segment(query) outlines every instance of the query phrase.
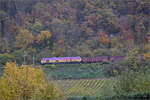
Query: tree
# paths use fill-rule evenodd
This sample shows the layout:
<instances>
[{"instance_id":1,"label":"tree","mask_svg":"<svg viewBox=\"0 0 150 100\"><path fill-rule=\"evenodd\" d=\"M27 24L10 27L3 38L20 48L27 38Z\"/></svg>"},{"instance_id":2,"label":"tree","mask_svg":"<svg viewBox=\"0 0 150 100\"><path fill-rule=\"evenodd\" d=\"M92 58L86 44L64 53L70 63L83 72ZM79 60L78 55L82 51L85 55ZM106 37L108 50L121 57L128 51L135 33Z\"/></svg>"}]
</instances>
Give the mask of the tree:
<instances>
[{"instance_id":1,"label":"tree","mask_svg":"<svg viewBox=\"0 0 150 100\"><path fill-rule=\"evenodd\" d=\"M142 68L140 58L138 55L138 51L139 53L138 48L134 48L128 52L126 57L122 63L122 64L124 67L125 70L126 68L130 70L136 71L140 69L141 66Z\"/></svg>"},{"instance_id":2,"label":"tree","mask_svg":"<svg viewBox=\"0 0 150 100\"><path fill-rule=\"evenodd\" d=\"M39 34L42 29L42 24L40 22L36 21L31 27L31 31L37 34L38 32Z\"/></svg>"},{"instance_id":3,"label":"tree","mask_svg":"<svg viewBox=\"0 0 150 100\"><path fill-rule=\"evenodd\" d=\"M63 96L60 90L53 84L47 84L45 79L44 76L43 72L41 68L35 68L23 65L20 67L19 67L14 63L6 63L6 67L5 67L3 75L0 79L0 99L3 100L38 100L55 100L57 99L62 100L63 98Z\"/></svg>"},{"instance_id":4,"label":"tree","mask_svg":"<svg viewBox=\"0 0 150 100\"><path fill-rule=\"evenodd\" d=\"M33 39L34 39L32 35L33 34L30 34L28 30L24 29L21 29L19 32L19 34L17 34L15 43L15 47L21 49L27 49L29 45L31 45L33 43Z\"/></svg>"},{"instance_id":5,"label":"tree","mask_svg":"<svg viewBox=\"0 0 150 100\"><path fill-rule=\"evenodd\" d=\"M10 51L9 43L7 38L2 38L4 39L0 40L0 49L1 47L0 52L1 53L9 53Z\"/></svg>"},{"instance_id":6,"label":"tree","mask_svg":"<svg viewBox=\"0 0 150 100\"><path fill-rule=\"evenodd\" d=\"M108 36L106 35L104 31L99 31L98 34L100 39L99 40L99 41L107 46L109 46L110 40Z\"/></svg>"},{"instance_id":7,"label":"tree","mask_svg":"<svg viewBox=\"0 0 150 100\"><path fill-rule=\"evenodd\" d=\"M119 96L127 98L131 98L129 99L133 98L136 99L136 98L140 99L149 98L150 88L150 80L149 82L150 74L150 69L146 68L145 70L144 68L136 72L127 70L121 75L118 78L115 85L114 86L114 92L116 92L116 95Z\"/></svg>"},{"instance_id":8,"label":"tree","mask_svg":"<svg viewBox=\"0 0 150 100\"><path fill-rule=\"evenodd\" d=\"M50 31L46 30L47 31L41 31L41 32L38 36L37 34L37 39L36 39L38 44L42 45L43 46L49 46L50 39L52 35Z\"/></svg>"},{"instance_id":9,"label":"tree","mask_svg":"<svg viewBox=\"0 0 150 100\"><path fill-rule=\"evenodd\" d=\"M5 65L7 61L15 61L15 57L14 57L11 55L7 53L3 54L0 54L0 63L1 65Z\"/></svg>"},{"instance_id":10,"label":"tree","mask_svg":"<svg viewBox=\"0 0 150 100\"><path fill-rule=\"evenodd\" d=\"M0 23L1 29L0 27L1 31L1 37L3 38L5 34L6 30L6 13L4 11L0 11Z\"/></svg>"}]
</instances>

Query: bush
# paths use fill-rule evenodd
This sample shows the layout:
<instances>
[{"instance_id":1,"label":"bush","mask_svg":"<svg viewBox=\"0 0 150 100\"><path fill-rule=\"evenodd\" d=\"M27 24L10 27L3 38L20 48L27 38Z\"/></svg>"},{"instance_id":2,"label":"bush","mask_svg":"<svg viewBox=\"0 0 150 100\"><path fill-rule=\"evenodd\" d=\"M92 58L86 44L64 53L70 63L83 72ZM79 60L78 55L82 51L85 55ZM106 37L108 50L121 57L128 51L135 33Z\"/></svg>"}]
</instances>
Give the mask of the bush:
<instances>
[{"instance_id":1,"label":"bush","mask_svg":"<svg viewBox=\"0 0 150 100\"><path fill-rule=\"evenodd\" d=\"M137 70L140 68L141 68L141 61L138 55L139 52L137 48L133 48L135 49L130 50L127 54L123 62L122 61L122 65L123 69L121 70L125 70L127 68L130 70L136 71ZM142 67L143 67L143 66L142 65Z\"/></svg>"},{"instance_id":2,"label":"bush","mask_svg":"<svg viewBox=\"0 0 150 100\"><path fill-rule=\"evenodd\" d=\"M127 71L122 74L118 79L117 83L114 88L114 89L116 93L116 94L121 95L122 95L126 94L127 98L128 96L131 97L132 97L132 95L128 95L130 94L133 94L133 97L136 95L140 95L138 96L142 98L146 95L144 94L150 94L150 74L148 69L146 70L140 70L135 72L133 71Z\"/></svg>"},{"instance_id":3,"label":"bush","mask_svg":"<svg viewBox=\"0 0 150 100\"><path fill-rule=\"evenodd\" d=\"M6 63L6 68L5 66L4 72L1 78L0 79L0 100L35 100L59 100L63 99L63 96L60 90L55 86L51 84L47 84L43 73L41 68L35 68L27 66L21 65L23 66L19 67L14 63Z\"/></svg>"},{"instance_id":4,"label":"bush","mask_svg":"<svg viewBox=\"0 0 150 100\"><path fill-rule=\"evenodd\" d=\"M108 77L112 77L117 76L121 74L121 67L119 65L115 64L110 63L112 64L107 64L103 65L102 69L105 76Z\"/></svg>"}]
</instances>

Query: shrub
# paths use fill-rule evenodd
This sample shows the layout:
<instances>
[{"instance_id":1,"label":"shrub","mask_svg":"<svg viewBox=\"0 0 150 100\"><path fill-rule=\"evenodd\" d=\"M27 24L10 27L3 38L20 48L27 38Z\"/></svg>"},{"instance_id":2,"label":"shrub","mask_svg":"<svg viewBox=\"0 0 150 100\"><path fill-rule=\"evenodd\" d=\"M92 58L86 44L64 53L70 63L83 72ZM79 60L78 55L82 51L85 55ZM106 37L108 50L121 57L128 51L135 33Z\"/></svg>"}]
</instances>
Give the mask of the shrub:
<instances>
[{"instance_id":1,"label":"shrub","mask_svg":"<svg viewBox=\"0 0 150 100\"><path fill-rule=\"evenodd\" d=\"M127 54L123 62L122 61L123 70L125 70L127 68L130 70L136 71L137 70L141 67L141 61L138 55L139 52L137 48L133 48L135 49L130 50Z\"/></svg>"},{"instance_id":2,"label":"shrub","mask_svg":"<svg viewBox=\"0 0 150 100\"><path fill-rule=\"evenodd\" d=\"M122 74L118 79L118 81L114 88L114 89L116 93L117 94L121 95L128 94L126 95L132 94L139 93L137 94L142 96L140 97L145 96L141 94L150 94L150 74L148 68L146 72L146 70L140 70L135 72L133 71L127 71ZM131 95L130 96L131 98Z\"/></svg>"}]
</instances>

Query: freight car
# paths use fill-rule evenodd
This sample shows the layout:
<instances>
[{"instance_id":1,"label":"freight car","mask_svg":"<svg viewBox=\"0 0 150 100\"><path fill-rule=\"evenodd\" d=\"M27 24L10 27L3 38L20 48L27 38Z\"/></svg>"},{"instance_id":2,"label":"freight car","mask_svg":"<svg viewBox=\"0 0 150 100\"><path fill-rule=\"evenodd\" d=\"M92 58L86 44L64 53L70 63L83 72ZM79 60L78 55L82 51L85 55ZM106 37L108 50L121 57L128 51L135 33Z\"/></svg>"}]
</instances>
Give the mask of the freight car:
<instances>
[{"instance_id":1,"label":"freight car","mask_svg":"<svg viewBox=\"0 0 150 100\"><path fill-rule=\"evenodd\" d=\"M119 62L123 60L124 60L125 56L112 56L114 57L110 57L109 61L112 62Z\"/></svg>"},{"instance_id":2,"label":"freight car","mask_svg":"<svg viewBox=\"0 0 150 100\"><path fill-rule=\"evenodd\" d=\"M101 57L92 57L82 58L82 63L92 63L101 62L105 62L109 61L107 56L103 56Z\"/></svg>"}]
</instances>

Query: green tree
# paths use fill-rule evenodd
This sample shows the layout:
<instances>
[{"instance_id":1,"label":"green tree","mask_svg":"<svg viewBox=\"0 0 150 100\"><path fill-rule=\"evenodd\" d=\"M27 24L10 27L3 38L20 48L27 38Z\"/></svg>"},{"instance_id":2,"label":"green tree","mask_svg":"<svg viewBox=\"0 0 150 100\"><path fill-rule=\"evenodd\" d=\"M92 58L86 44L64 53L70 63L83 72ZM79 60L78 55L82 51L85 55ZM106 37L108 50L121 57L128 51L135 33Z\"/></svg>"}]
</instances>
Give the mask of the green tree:
<instances>
[{"instance_id":1,"label":"green tree","mask_svg":"<svg viewBox=\"0 0 150 100\"><path fill-rule=\"evenodd\" d=\"M35 22L31 27L31 31L37 34L38 32L39 34L42 29L42 24L39 22Z\"/></svg>"},{"instance_id":2,"label":"green tree","mask_svg":"<svg viewBox=\"0 0 150 100\"><path fill-rule=\"evenodd\" d=\"M120 77L119 75L117 82L114 87L114 91L115 91L117 95L124 95L128 96L130 95L134 97L135 96L136 98L136 94L138 97L138 95L142 95L139 97L146 97L150 92L150 83L149 79L150 77L150 73L149 75L150 70L146 68L146 71L142 70L140 70L136 72L130 70L126 70Z\"/></svg>"},{"instance_id":3,"label":"green tree","mask_svg":"<svg viewBox=\"0 0 150 100\"><path fill-rule=\"evenodd\" d=\"M5 54L0 54L0 64L5 65L7 61L15 61L15 57L7 53L3 53Z\"/></svg>"},{"instance_id":4,"label":"green tree","mask_svg":"<svg viewBox=\"0 0 150 100\"><path fill-rule=\"evenodd\" d=\"M138 50L139 49L135 48L131 50L130 50L127 55L124 61L122 62L122 66L124 66L124 69L128 68L130 70L138 70L139 69L141 65L140 66L141 63L139 55L138 57L139 52L138 54Z\"/></svg>"},{"instance_id":5,"label":"green tree","mask_svg":"<svg viewBox=\"0 0 150 100\"><path fill-rule=\"evenodd\" d=\"M39 34L43 27L43 25L38 21L34 18L32 19L35 21L31 22L33 21L27 22L26 21L25 28L31 32L35 35ZM30 18L29 20L31 20Z\"/></svg>"},{"instance_id":6,"label":"green tree","mask_svg":"<svg viewBox=\"0 0 150 100\"><path fill-rule=\"evenodd\" d=\"M4 39L0 40L0 46L1 50L0 48L0 53L9 53L11 49L10 50L10 46L7 38L2 38Z\"/></svg>"}]
</instances>

